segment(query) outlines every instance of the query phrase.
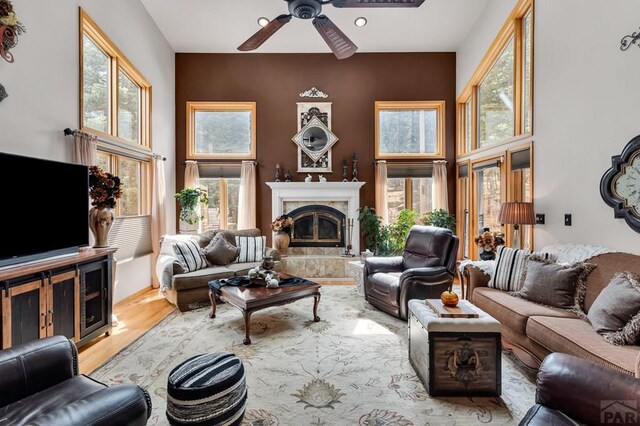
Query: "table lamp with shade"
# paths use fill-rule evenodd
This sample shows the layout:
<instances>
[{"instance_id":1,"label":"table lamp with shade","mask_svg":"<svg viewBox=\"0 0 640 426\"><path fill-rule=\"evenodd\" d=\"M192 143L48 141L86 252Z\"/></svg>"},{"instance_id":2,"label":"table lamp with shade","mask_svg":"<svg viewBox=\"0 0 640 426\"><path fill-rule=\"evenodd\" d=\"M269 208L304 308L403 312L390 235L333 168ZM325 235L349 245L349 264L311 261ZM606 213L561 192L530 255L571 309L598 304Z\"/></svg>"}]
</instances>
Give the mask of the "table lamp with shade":
<instances>
[{"instance_id":1,"label":"table lamp with shade","mask_svg":"<svg viewBox=\"0 0 640 426\"><path fill-rule=\"evenodd\" d=\"M504 202L501 207L499 218L500 223L505 224L510 224L514 225L514 237L513 246L517 248L521 248L520 235L520 225L531 225L535 224L535 215L532 202Z\"/></svg>"}]
</instances>

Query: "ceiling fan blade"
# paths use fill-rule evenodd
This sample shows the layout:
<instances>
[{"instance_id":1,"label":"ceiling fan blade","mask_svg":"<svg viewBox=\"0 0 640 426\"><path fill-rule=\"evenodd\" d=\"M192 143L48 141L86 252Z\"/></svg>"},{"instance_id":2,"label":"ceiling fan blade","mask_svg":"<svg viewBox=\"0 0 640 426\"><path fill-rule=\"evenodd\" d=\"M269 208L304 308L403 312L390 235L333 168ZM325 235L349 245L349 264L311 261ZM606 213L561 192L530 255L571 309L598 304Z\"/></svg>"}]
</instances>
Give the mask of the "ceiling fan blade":
<instances>
[{"instance_id":1,"label":"ceiling fan blade","mask_svg":"<svg viewBox=\"0 0 640 426\"><path fill-rule=\"evenodd\" d=\"M324 15L320 15L313 20L313 24L322 37L338 59L345 59L355 54L358 48L329 18Z\"/></svg>"},{"instance_id":2,"label":"ceiling fan blade","mask_svg":"<svg viewBox=\"0 0 640 426\"><path fill-rule=\"evenodd\" d=\"M331 3L336 7L341 8L359 8L380 7L384 8L399 7L412 7L417 8L426 0L335 0Z\"/></svg>"},{"instance_id":3,"label":"ceiling fan blade","mask_svg":"<svg viewBox=\"0 0 640 426\"><path fill-rule=\"evenodd\" d=\"M272 36L281 28L292 19L292 15L280 15L258 31L241 45L236 49L240 51L249 51L257 49L259 47Z\"/></svg>"}]
</instances>

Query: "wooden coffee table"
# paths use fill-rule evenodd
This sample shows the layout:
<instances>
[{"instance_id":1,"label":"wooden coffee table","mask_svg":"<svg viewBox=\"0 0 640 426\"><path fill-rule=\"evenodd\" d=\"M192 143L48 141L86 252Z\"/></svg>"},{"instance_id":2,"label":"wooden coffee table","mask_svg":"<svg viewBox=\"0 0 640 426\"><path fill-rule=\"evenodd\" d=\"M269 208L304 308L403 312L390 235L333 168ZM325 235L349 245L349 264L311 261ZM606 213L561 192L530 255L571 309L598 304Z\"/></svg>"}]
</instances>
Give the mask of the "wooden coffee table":
<instances>
[{"instance_id":1,"label":"wooden coffee table","mask_svg":"<svg viewBox=\"0 0 640 426\"><path fill-rule=\"evenodd\" d=\"M244 317L245 327L245 338L242 342L246 345L251 344L250 335L250 321L252 313L262 309L291 303L301 299L312 297L314 298L313 312L313 320L316 322L320 321L317 312L321 295L319 291L322 286L316 283L311 283L292 286L273 288L268 288L260 286L254 286L248 287L227 285L222 287L219 291L218 297L223 301L236 307L242 311ZM210 290L211 309L210 318L215 318L217 308L215 295ZM290 275L281 273L280 278L296 278Z\"/></svg>"}]
</instances>

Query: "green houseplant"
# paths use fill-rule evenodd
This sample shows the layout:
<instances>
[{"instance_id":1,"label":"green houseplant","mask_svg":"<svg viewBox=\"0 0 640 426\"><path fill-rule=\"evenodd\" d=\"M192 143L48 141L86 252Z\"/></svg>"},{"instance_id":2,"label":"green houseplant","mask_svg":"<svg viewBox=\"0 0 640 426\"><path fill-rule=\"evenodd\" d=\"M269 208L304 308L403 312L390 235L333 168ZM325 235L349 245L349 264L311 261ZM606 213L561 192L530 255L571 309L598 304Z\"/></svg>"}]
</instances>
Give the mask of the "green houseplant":
<instances>
[{"instance_id":1,"label":"green houseplant","mask_svg":"<svg viewBox=\"0 0 640 426\"><path fill-rule=\"evenodd\" d=\"M197 211L198 204L200 203L206 205L209 203L208 195L206 189L200 188L186 188L175 194L175 198L179 201L181 207L180 216L180 220L191 225L196 223L205 217Z\"/></svg>"},{"instance_id":2,"label":"green houseplant","mask_svg":"<svg viewBox=\"0 0 640 426\"><path fill-rule=\"evenodd\" d=\"M423 216L421 220L424 225L429 225L449 229L455 233L455 227L456 223L455 216L443 209L437 209L427 213Z\"/></svg>"},{"instance_id":3,"label":"green houseplant","mask_svg":"<svg viewBox=\"0 0 640 426\"><path fill-rule=\"evenodd\" d=\"M382 225L380 217L376 215L375 209L367 206L360 209L359 210L358 220L365 237L365 247L376 255L384 256L389 254L388 243L388 228Z\"/></svg>"},{"instance_id":4,"label":"green houseplant","mask_svg":"<svg viewBox=\"0 0 640 426\"><path fill-rule=\"evenodd\" d=\"M395 223L388 225L389 231L389 246L391 254L396 255L401 255L405 247L407 238L410 230L413 225L417 224L419 217L419 212L409 209L404 209L399 212Z\"/></svg>"}]
</instances>

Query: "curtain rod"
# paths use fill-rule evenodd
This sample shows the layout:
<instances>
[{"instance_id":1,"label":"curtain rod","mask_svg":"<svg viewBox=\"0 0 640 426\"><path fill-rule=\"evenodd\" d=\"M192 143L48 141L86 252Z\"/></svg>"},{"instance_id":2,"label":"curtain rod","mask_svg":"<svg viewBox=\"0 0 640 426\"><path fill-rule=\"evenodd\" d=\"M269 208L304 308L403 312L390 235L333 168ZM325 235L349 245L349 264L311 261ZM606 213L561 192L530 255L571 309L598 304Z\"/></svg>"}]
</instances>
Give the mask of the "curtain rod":
<instances>
[{"instance_id":1,"label":"curtain rod","mask_svg":"<svg viewBox=\"0 0 640 426\"><path fill-rule=\"evenodd\" d=\"M69 128L65 128L63 131L65 136L70 136L75 135L78 133L83 133L88 135L94 137L101 142L119 148L123 148L123 145L119 143L106 139L100 138L95 135L90 134L82 132L79 130L73 130ZM142 154L148 156L160 158L164 161L166 161L166 157L152 152L150 153L144 150L133 148L137 153ZM131 147L127 147L125 148L131 149Z\"/></svg>"},{"instance_id":2,"label":"curtain rod","mask_svg":"<svg viewBox=\"0 0 640 426\"><path fill-rule=\"evenodd\" d=\"M372 160L370 164L375 165L381 161L385 161L387 165L391 166L420 165L432 165L437 161L444 161L447 166L449 162L445 160L421 160L427 162L416 162L416 160L412 161L408 161L400 160L402 161L384 160Z\"/></svg>"},{"instance_id":3,"label":"curtain rod","mask_svg":"<svg viewBox=\"0 0 640 426\"><path fill-rule=\"evenodd\" d=\"M239 163L235 162L215 162L204 160L187 160L183 163L186 164L190 162L206 166L224 167L228 166L233 167L237 167ZM255 165L259 165L259 161L257 160L241 160L242 162L247 161L254 163Z\"/></svg>"}]
</instances>

